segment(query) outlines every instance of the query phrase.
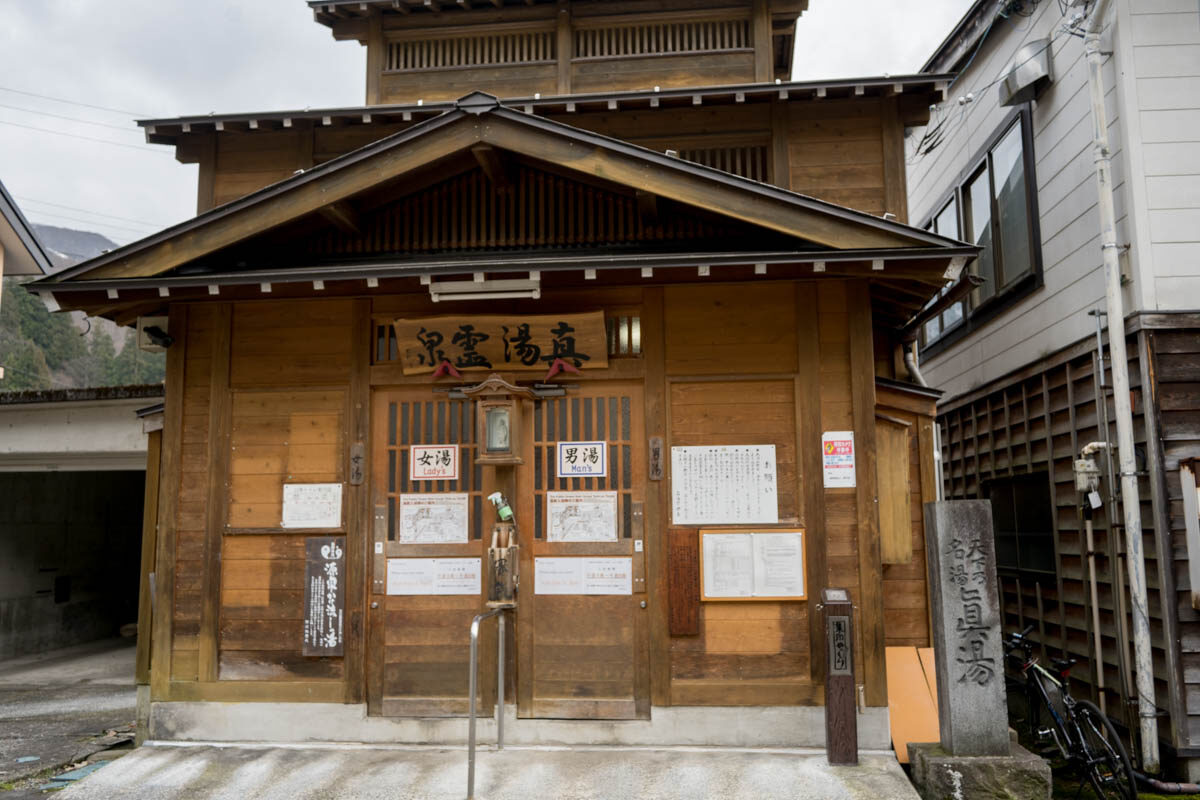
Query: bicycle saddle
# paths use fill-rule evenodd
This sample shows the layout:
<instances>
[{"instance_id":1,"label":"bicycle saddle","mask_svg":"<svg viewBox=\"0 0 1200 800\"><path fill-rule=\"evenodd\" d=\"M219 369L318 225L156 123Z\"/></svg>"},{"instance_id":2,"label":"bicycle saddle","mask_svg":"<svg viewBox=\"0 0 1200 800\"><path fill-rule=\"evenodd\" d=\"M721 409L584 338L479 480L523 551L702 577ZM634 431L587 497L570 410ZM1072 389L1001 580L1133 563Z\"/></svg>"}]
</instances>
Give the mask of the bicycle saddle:
<instances>
[{"instance_id":1,"label":"bicycle saddle","mask_svg":"<svg viewBox=\"0 0 1200 800\"><path fill-rule=\"evenodd\" d=\"M1078 663L1078 660L1074 658L1060 659L1062 658L1052 658L1051 663L1055 669L1061 673L1069 671L1071 667Z\"/></svg>"}]
</instances>

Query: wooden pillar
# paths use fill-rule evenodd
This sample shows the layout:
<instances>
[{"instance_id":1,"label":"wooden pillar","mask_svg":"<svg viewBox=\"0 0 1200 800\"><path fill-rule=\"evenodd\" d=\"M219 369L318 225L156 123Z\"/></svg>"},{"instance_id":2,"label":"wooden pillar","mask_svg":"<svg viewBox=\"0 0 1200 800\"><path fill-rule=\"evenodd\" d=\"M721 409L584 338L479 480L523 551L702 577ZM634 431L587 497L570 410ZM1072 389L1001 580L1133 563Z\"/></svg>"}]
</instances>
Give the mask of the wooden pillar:
<instances>
[{"instance_id":1,"label":"wooden pillar","mask_svg":"<svg viewBox=\"0 0 1200 800\"><path fill-rule=\"evenodd\" d=\"M363 663L366 585L370 572L366 567L372 548L366 544L373 539L374 532L370 493L371 484L369 447L370 441L370 408L369 363L374 331L371 316L371 299L359 298L354 301L352 319L350 390L346 442L348 459L359 454L362 458L359 467L348 462L345 473L348 477L346 556L347 566L345 604L348 621L344 634L346 703L359 703L363 701L364 668ZM357 469L361 470L359 477L351 479Z\"/></svg>"},{"instance_id":2,"label":"wooden pillar","mask_svg":"<svg viewBox=\"0 0 1200 800\"><path fill-rule=\"evenodd\" d=\"M882 115L882 144L884 175L884 211L896 215L897 222L907 223L908 217L903 126L899 116L897 97L883 98L881 107Z\"/></svg>"},{"instance_id":3,"label":"wooden pillar","mask_svg":"<svg viewBox=\"0 0 1200 800\"><path fill-rule=\"evenodd\" d=\"M573 42L570 12L570 6L563 0L559 0L556 18L557 83L557 91L559 95L570 94L572 86L571 76L573 52Z\"/></svg>"},{"instance_id":4,"label":"wooden pillar","mask_svg":"<svg viewBox=\"0 0 1200 800\"><path fill-rule=\"evenodd\" d=\"M151 575L155 569L154 561L156 552L160 462L162 430L148 432L147 439L147 452L143 512L141 560L139 583L139 599L137 623L137 645L135 661L135 683L140 686L149 684L151 679L151 659L153 610Z\"/></svg>"},{"instance_id":5,"label":"wooden pillar","mask_svg":"<svg viewBox=\"0 0 1200 800\"><path fill-rule=\"evenodd\" d=\"M382 103L381 80L386 60L385 44L382 29L382 16L379 9L373 9L368 19L366 85L365 105L374 105Z\"/></svg>"},{"instance_id":6,"label":"wooden pillar","mask_svg":"<svg viewBox=\"0 0 1200 800\"><path fill-rule=\"evenodd\" d=\"M199 155L198 164L197 214L202 213L212 208L215 204L215 178L217 166L217 133L211 133L197 134Z\"/></svg>"},{"instance_id":7,"label":"wooden pillar","mask_svg":"<svg viewBox=\"0 0 1200 800\"><path fill-rule=\"evenodd\" d=\"M754 0L752 12L752 31L753 35L755 82L771 82L773 73L773 61L771 27L771 14L768 0Z\"/></svg>"},{"instance_id":8,"label":"wooden pillar","mask_svg":"<svg viewBox=\"0 0 1200 800\"><path fill-rule=\"evenodd\" d=\"M875 384L871 309L869 285L863 280L848 283L848 302L853 418L856 459L856 508L860 590L859 595L859 627L863 645L860 658L863 666L866 706L886 706L885 644L883 619L882 567L876 465L875 416Z\"/></svg>"},{"instance_id":9,"label":"wooden pillar","mask_svg":"<svg viewBox=\"0 0 1200 800\"><path fill-rule=\"evenodd\" d=\"M787 102L777 100L771 103L772 144L771 159L771 183L781 188L791 189L790 159L789 152L789 114Z\"/></svg>"},{"instance_id":10,"label":"wooden pillar","mask_svg":"<svg viewBox=\"0 0 1200 800\"><path fill-rule=\"evenodd\" d=\"M218 653L220 594L220 557L223 533L226 527L229 492L230 446L232 407L230 387L230 362L232 318L232 303L222 303L214 308L210 374L207 468L208 480L206 531L204 540L201 619L198 641L198 678L202 683L218 680Z\"/></svg>"},{"instance_id":11,"label":"wooden pillar","mask_svg":"<svg viewBox=\"0 0 1200 800\"><path fill-rule=\"evenodd\" d=\"M157 531L155 570L155 606L159 612L153 615L153 633L151 653L151 700L169 700L174 592L176 516L180 490L182 423L185 357L187 344L188 306L171 306L169 314L169 333L174 342L167 352L164 419L160 465L160 499L157 510Z\"/></svg>"},{"instance_id":12,"label":"wooden pillar","mask_svg":"<svg viewBox=\"0 0 1200 800\"><path fill-rule=\"evenodd\" d=\"M666 486L666 480L648 481L645 496L645 533L647 556L647 589L650 619L650 672L651 702L654 707L670 705L670 656L668 575L669 570ZM645 366L644 398L645 406L645 435L666 441L665 333L663 316L664 293L662 288L651 288L644 291L641 317L642 353Z\"/></svg>"},{"instance_id":13,"label":"wooden pillar","mask_svg":"<svg viewBox=\"0 0 1200 800\"><path fill-rule=\"evenodd\" d=\"M821 440L822 432L821 413L820 336L816 283L797 282L795 286L798 354L794 390L797 440L796 447L800 485L798 496L801 502L801 520L805 530L807 567L807 593L810 598L819 598L826 585L828 565L824 494L822 477ZM810 675L814 685L819 685L825 676L825 634L814 613L809 612L810 651Z\"/></svg>"}]
</instances>

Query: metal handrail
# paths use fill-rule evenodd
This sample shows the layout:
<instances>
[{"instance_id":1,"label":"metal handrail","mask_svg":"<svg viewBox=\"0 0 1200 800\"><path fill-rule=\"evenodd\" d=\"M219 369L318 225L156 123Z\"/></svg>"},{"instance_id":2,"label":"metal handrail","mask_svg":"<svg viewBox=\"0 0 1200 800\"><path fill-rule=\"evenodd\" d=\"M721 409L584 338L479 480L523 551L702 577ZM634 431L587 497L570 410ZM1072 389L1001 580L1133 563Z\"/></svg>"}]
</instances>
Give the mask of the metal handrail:
<instances>
[{"instance_id":1,"label":"metal handrail","mask_svg":"<svg viewBox=\"0 0 1200 800\"><path fill-rule=\"evenodd\" d=\"M494 616L498 617L497 698L495 715L497 724L497 750L503 749L503 725L505 686L504 681L505 655L505 618L503 613L510 607L499 607L475 616L470 627L469 705L468 778L468 789L467 800L474 800L476 733L476 703L478 684L478 642L480 625L483 620Z\"/></svg>"}]
</instances>

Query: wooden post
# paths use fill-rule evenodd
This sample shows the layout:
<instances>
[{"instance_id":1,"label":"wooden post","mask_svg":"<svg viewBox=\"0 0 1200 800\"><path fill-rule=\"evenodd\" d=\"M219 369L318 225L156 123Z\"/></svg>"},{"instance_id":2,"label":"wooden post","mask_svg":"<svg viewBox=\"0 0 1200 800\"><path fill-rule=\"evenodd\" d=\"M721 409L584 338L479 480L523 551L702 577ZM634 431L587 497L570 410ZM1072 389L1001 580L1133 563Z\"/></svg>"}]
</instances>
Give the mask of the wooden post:
<instances>
[{"instance_id":1,"label":"wooden post","mask_svg":"<svg viewBox=\"0 0 1200 800\"><path fill-rule=\"evenodd\" d=\"M147 439L147 458L143 514L140 580L139 584L138 629L135 668L135 684L140 685L149 685L152 636L152 616L153 612L151 576L155 569L161 442L162 430L148 432Z\"/></svg>"},{"instance_id":2,"label":"wooden post","mask_svg":"<svg viewBox=\"0 0 1200 800\"><path fill-rule=\"evenodd\" d=\"M571 80L573 48L571 19L569 6L565 1L559 0L556 24L557 74L557 92L561 95L569 94L571 90Z\"/></svg>"},{"instance_id":3,"label":"wooden post","mask_svg":"<svg viewBox=\"0 0 1200 800\"><path fill-rule=\"evenodd\" d=\"M826 749L828 762L832 765L854 765L858 764L857 729L853 652L852 605L848 590L828 587L822 593L828 661L825 679L826 717Z\"/></svg>"},{"instance_id":4,"label":"wooden post","mask_svg":"<svg viewBox=\"0 0 1200 800\"><path fill-rule=\"evenodd\" d=\"M771 18L770 6L767 0L755 0L752 9L752 22L754 53L755 82L768 82L772 80L773 64Z\"/></svg>"}]
</instances>

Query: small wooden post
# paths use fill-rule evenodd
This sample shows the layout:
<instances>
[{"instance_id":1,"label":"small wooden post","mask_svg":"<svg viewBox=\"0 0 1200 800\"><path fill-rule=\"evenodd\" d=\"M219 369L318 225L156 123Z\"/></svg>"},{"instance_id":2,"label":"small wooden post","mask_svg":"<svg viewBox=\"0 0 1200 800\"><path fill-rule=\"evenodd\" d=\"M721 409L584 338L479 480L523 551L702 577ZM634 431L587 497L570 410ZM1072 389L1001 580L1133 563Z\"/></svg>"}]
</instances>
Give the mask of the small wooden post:
<instances>
[{"instance_id":1,"label":"small wooden post","mask_svg":"<svg viewBox=\"0 0 1200 800\"><path fill-rule=\"evenodd\" d=\"M828 661L825 680L826 716L826 742L827 760L832 765L854 765L858 764L856 707L853 656L852 603L846 589L827 588L822 591L822 604L825 621Z\"/></svg>"}]
</instances>

